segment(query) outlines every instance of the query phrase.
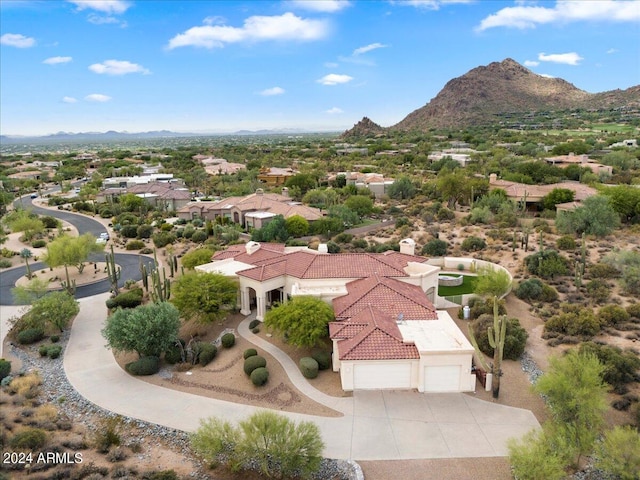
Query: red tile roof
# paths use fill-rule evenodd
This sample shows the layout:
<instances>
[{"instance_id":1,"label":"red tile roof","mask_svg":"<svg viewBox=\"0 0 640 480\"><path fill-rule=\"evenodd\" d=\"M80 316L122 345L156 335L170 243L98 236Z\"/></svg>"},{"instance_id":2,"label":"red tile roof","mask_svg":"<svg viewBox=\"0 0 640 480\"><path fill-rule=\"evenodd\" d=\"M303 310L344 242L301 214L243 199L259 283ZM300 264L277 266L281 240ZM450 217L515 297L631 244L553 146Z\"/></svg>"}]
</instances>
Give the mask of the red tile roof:
<instances>
[{"instance_id":1,"label":"red tile roof","mask_svg":"<svg viewBox=\"0 0 640 480\"><path fill-rule=\"evenodd\" d=\"M436 309L419 286L409 284L393 278L387 278L377 275L366 278L355 280L346 284L347 294L332 300L336 319L341 320L352 317L367 307L372 306L396 318L400 315L406 320L428 320L437 319Z\"/></svg>"},{"instance_id":2,"label":"red tile roof","mask_svg":"<svg viewBox=\"0 0 640 480\"><path fill-rule=\"evenodd\" d=\"M394 319L389 315L373 307L369 306L347 321L330 323L330 331L333 330L332 339L338 339L338 355L340 360L386 360L409 359L419 359L420 355L416 346L412 343L405 343Z\"/></svg>"}]
</instances>

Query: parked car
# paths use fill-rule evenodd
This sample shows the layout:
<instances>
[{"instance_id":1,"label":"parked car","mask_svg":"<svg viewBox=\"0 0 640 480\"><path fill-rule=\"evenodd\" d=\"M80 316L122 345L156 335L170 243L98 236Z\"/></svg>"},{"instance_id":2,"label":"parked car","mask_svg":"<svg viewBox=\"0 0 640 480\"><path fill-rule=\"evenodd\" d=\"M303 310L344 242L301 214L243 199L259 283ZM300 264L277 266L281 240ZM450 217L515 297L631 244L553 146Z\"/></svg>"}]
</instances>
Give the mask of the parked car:
<instances>
[{"instance_id":1,"label":"parked car","mask_svg":"<svg viewBox=\"0 0 640 480\"><path fill-rule=\"evenodd\" d=\"M100 233L99 238L101 239L105 239L103 240L108 241L110 238L109 234L106 232L102 232L104 233Z\"/></svg>"}]
</instances>

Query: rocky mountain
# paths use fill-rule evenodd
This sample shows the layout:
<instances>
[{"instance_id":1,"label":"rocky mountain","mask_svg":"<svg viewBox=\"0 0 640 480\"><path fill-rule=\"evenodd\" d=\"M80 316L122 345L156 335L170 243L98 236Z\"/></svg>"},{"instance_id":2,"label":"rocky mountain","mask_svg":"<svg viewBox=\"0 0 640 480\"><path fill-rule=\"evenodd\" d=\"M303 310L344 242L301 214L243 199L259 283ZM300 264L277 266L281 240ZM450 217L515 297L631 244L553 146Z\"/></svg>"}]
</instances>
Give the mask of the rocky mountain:
<instances>
[{"instance_id":1,"label":"rocky mountain","mask_svg":"<svg viewBox=\"0 0 640 480\"><path fill-rule=\"evenodd\" d=\"M460 76L449 81L435 98L422 107L412 112L389 130L422 131L432 128L462 128L470 126L495 123L499 121L497 115L514 112L555 111L579 108L611 108L625 106L640 106L640 85L626 90L617 90L594 94L589 93L560 78L550 78L536 74L512 59L508 58L500 62L494 62L486 66L479 66ZM352 131L367 119L365 118L351 130L344 133L346 137L352 136Z\"/></svg>"},{"instance_id":2,"label":"rocky mountain","mask_svg":"<svg viewBox=\"0 0 640 480\"><path fill-rule=\"evenodd\" d=\"M378 134L384 133L386 129L377 124L371 120L367 117L363 117L363 119L356 123L353 127L343 134L353 138L373 137Z\"/></svg>"}]
</instances>

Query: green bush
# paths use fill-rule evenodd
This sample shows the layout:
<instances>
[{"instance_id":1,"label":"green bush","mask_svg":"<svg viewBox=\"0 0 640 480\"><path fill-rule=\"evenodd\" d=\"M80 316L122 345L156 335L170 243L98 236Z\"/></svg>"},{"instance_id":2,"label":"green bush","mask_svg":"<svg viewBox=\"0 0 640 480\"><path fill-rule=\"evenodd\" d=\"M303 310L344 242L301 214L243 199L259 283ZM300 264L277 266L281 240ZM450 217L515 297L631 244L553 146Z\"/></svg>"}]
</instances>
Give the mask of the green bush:
<instances>
[{"instance_id":1,"label":"green bush","mask_svg":"<svg viewBox=\"0 0 640 480\"><path fill-rule=\"evenodd\" d=\"M519 320L515 318L508 318L507 323L506 332L503 355L503 359L516 360L523 354L528 336L526 330L520 326ZM493 328L494 319L493 315L485 314L474 320L471 325L480 350L492 358L494 351L489 342L488 331L489 327Z\"/></svg>"},{"instance_id":2,"label":"green bush","mask_svg":"<svg viewBox=\"0 0 640 480\"><path fill-rule=\"evenodd\" d=\"M41 340L44 336L44 331L40 328L28 328L18 333L17 338L18 342L23 345L32 344L37 342Z\"/></svg>"},{"instance_id":3,"label":"green bush","mask_svg":"<svg viewBox=\"0 0 640 480\"><path fill-rule=\"evenodd\" d=\"M521 299L530 301L533 300L538 300L547 302L551 302L558 299L558 294L555 289L536 278L531 278L519 284L515 291L516 296Z\"/></svg>"},{"instance_id":4,"label":"green bush","mask_svg":"<svg viewBox=\"0 0 640 480\"><path fill-rule=\"evenodd\" d=\"M328 370L331 366L331 353L324 351L319 351L312 354L312 358L318 363L319 370Z\"/></svg>"},{"instance_id":5,"label":"green bush","mask_svg":"<svg viewBox=\"0 0 640 480\"><path fill-rule=\"evenodd\" d=\"M46 246L46 241L42 239L39 239L32 242L32 247L35 248L42 248Z\"/></svg>"},{"instance_id":6,"label":"green bush","mask_svg":"<svg viewBox=\"0 0 640 480\"><path fill-rule=\"evenodd\" d=\"M60 223L59 220L51 216L41 216L40 219L46 229L56 229Z\"/></svg>"},{"instance_id":7,"label":"green bush","mask_svg":"<svg viewBox=\"0 0 640 480\"><path fill-rule=\"evenodd\" d=\"M470 319L475 319L479 317L484 314L488 314L493 315L493 300L490 298L485 299L478 297L472 297L468 303L468 305L470 308ZM498 315L506 315L506 306L504 300L498 300Z\"/></svg>"},{"instance_id":8,"label":"green bush","mask_svg":"<svg viewBox=\"0 0 640 480\"><path fill-rule=\"evenodd\" d=\"M48 350L49 346L44 344L40 346L38 350L40 356L42 357L46 357L48 354Z\"/></svg>"},{"instance_id":9,"label":"green bush","mask_svg":"<svg viewBox=\"0 0 640 480\"><path fill-rule=\"evenodd\" d=\"M156 471L152 472L144 473L141 478L143 480L178 480L180 478L174 470L163 470L161 471Z\"/></svg>"},{"instance_id":10,"label":"green bush","mask_svg":"<svg viewBox=\"0 0 640 480\"><path fill-rule=\"evenodd\" d=\"M112 210L108 208L102 208L99 212L100 217L103 218L109 218L113 216Z\"/></svg>"},{"instance_id":11,"label":"green bush","mask_svg":"<svg viewBox=\"0 0 640 480\"><path fill-rule=\"evenodd\" d=\"M172 230L173 229L173 225L169 223L164 223L160 225L160 230L164 232L167 232Z\"/></svg>"},{"instance_id":12,"label":"green bush","mask_svg":"<svg viewBox=\"0 0 640 480\"><path fill-rule=\"evenodd\" d=\"M45 444L47 439L46 433L44 430L36 428L26 428L16 433L9 442L9 446L14 449L35 450L42 448Z\"/></svg>"},{"instance_id":13,"label":"green bush","mask_svg":"<svg viewBox=\"0 0 640 480\"><path fill-rule=\"evenodd\" d=\"M250 357L258 355L257 354L257 350L253 348L251 348L246 350L245 350L243 354L243 359L245 359L245 360Z\"/></svg>"},{"instance_id":14,"label":"green bush","mask_svg":"<svg viewBox=\"0 0 640 480\"><path fill-rule=\"evenodd\" d=\"M422 255L432 256L437 257L446 255L448 244L444 241L436 238L431 240L424 245L421 251Z\"/></svg>"},{"instance_id":15,"label":"green bush","mask_svg":"<svg viewBox=\"0 0 640 480\"><path fill-rule=\"evenodd\" d=\"M152 235L153 242L156 248L162 248L166 246L175 242L176 238L175 234L168 232L157 232Z\"/></svg>"},{"instance_id":16,"label":"green bush","mask_svg":"<svg viewBox=\"0 0 640 480\"><path fill-rule=\"evenodd\" d=\"M250 379L255 386L262 386L267 383L269 375L267 368L263 367L259 367L252 371L250 375Z\"/></svg>"},{"instance_id":17,"label":"green bush","mask_svg":"<svg viewBox=\"0 0 640 480\"><path fill-rule=\"evenodd\" d=\"M147 357L143 357L133 362L126 364L126 371L133 375L139 376L143 376L152 375L158 372L160 368L160 362L158 357L149 356Z\"/></svg>"},{"instance_id":18,"label":"green bush","mask_svg":"<svg viewBox=\"0 0 640 480\"><path fill-rule=\"evenodd\" d=\"M304 357L300 359L299 364L300 369L304 377L310 379L316 378L318 374L319 368L318 362L314 359L310 357Z\"/></svg>"},{"instance_id":19,"label":"green bush","mask_svg":"<svg viewBox=\"0 0 640 480\"><path fill-rule=\"evenodd\" d=\"M58 358L61 354L62 350L62 346L58 345L50 345L47 350L47 354L49 358L54 359Z\"/></svg>"},{"instance_id":20,"label":"green bush","mask_svg":"<svg viewBox=\"0 0 640 480\"><path fill-rule=\"evenodd\" d=\"M120 233L123 237L128 238L136 238L137 236L137 226L135 225L125 225L120 229Z\"/></svg>"},{"instance_id":21,"label":"green bush","mask_svg":"<svg viewBox=\"0 0 640 480\"><path fill-rule=\"evenodd\" d=\"M479 237L474 236L470 236L463 241L461 247L463 251L479 251L486 248L486 244L485 240Z\"/></svg>"},{"instance_id":22,"label":"green bush","mask_svg":"<svg viewBox=\"0 0 640 480\"><path fill-rule=\"evenodd\" d=\"M150 238L153 233L154 229L154 227L150 225L146 224L137 227L137 237L140 238Z\"/></svg>"},{"instance_id":23,"label":"green bush","mask_svg":"<svg viewBox=\"0 0 640 480\"><path fill-rule=\"evenodd\" d=\"M595 279L586 284L585 288L587 296L596 303L602 303L607 302L610 296L611 290L606 280L599 278L595 278Z\"/></svg>"},{"instance_id":24,"label":"green bush","mask_svg":"<svg viewBox=\"0 0 640 480\"><path fill-rule=\"evenodd\" d=\"M556 276L566 275L569 271L568 264L568 260L562 256L555 250L547 249L525 257L525 262L527 269L531 274L536 275L542 278L549 278L553 279Z\"/></svg>"},{"instance_id":25,"label":"green bush","mask_svg":"<svg viewBox=\"0 0 640 480\"><path fill-rule=\"evenodd\" d=\"M264 357L257 355L247 357L244 362L244 367L243 367L245 374L249 376L257 368L266 367L266 360Z\"/></svg>"},{"instance_id":26,"label":"green bush","mask_svg":"<svg viewBox=\"0 0 640 480\"><path fill-rule=\"evenodd\" d=\"M572 236L566 235L561 237L556 241L556 247L560 250L575 250L577 245L576 244L575 240Z\"/></svg>"},{"instance_id":27,"label":"green bush","mask_svg":"<svg viewBox=\"0 0 640 480\"><path fill-rule=\"evenodd\" d=\"M598 344L593 342L585 342L580 347L580 353L589 352L594 354L604 366L603 380L614 387L633 382L637 380L637 372L640 367L640 359L631 349L623 350L615 346Z\"/></svg>"},{"instance_id":28,"label":"green bush","mask_svg":"<svg viewBox=\"0 0 640 480\"><path fill-rule=\"evenodd\" d=\"M254 328L259 327L262 322L256 319L253 319L249 324L249 329L251 330Z\"/></svg>"},{"instance_id":29,"label":"green bush","mask_svg":"<svg viewBox=\"0 0 640 480\"><path fill-rule=\"evenodd\" d=\"M12 264L11 260L2 258L1 260L0 258L0 268L9 268L13 265Z\"/></svg>"},{"instance_id":30,"label":"green bush","mask_svg":"<svg viewBox=\"0 0 640 480\"><path fill-rule=\"evenodd\" d=\"M182 351L181 345L184 348L184 342L180 339L181 346L179 345L177 343L173 345L165 351L164 356L165 361L170 364L182 363Z\"/></svg>"},{"instance_id":31,"label":"green bush","mask_svg":"<svg viewBox=\"0 0 640 480\"><path fill-rule=\"evenodd\" d=\"M598 315L601 325L612 326L617 326L625 323L630 320L630 316L628 312L622 307L614 304L609 304L611 305L606 305L600 308Z\"/></svg>"},{"instance_id":32,"label":"green bush","mask_svg":"<svg viewBox=\"0 0 640 480\"><path fill-rule=\"evenodd\" d=\"M545 332L553 332L571 336L592 337L600 332L601 327L600 323L591 309L566 304L562 306L562 312L552 317L545 322L544 329Z\"/></svg>"},{"instance_id":33,"label":"green bush","mask_svg":"<svg viewBox=\"0 0 640 480\"><path fill-rule=\"evenodd\" d=\"M191 237L191 241L195 242L196 243L201 243L207 240L208 236L204 230L196 230Z\"/></svg>"},{"instance_id":34,"label":"green bush","mask_svg":"<svg viewBox=\"0 0 640 480\"><path fill-rule=\"evenodd\" d=\"M139 240L132 240L126 243L126 250L140 250L145 247L145 245L143 241Z\"/></svg>"},{"instance_id":35,"label":"green bush","mask_svg":"<svg viewBox=\"0 0 640 480\"><path fill-rule=\"evenodd\" d=\"M112 309L120 307L121 308L134 308L142 304L143 292L142 288L137 288L129 291L118 294L116 297L108 299L106 303L107 308Z\"/></svg>"},{"instance_id":36,"label":"green bush","mask_svg":"<svg viewBox=\"0 0 640 480\"><path fill-rule=\"evenodd\" d=\"M223 335L221 339L221 343L224 348L230 348L234 346L235 344L235 336L233 333L229 332Z\"/></svg>"},{"instance_id":37,"label":"green bush","mask_svg":"<svg viewBox=\"0 0 640 480\"><path fill-rule=\"evenodd\" d=\"M198 358L200 365L205 366L209 364L215 357L217 353L217 348L214 344L203 342L198 343L199 350L199 354Z\"/></svg>"},{"instance_id":38,"label":"green bush","mask_svg":"<svg viewBox=\"0 0 640 480\"><path fill-rule=\"evenodd\" d=\"M57 335L53 335L50 337L50 341L53 343L57 343L60 339L61 338Z\"/></svg>"},{"instance_id":39,"label":"green bush","mask_svg":"<svg viewBox=\"0 0 640 480\"><path fill-rule=\"evenodd\" d=\"M0 381L6 377L8 377L11 371L11 362L5 359L1 358L0 359Z\"/></svg>"},{"instance_id":40,"label":"green bush","mask_svg":"<svg viewBox=\"0 0 640 480\"><path fill-rule=\"evenodd\" d=\"M634 319L640 319L640 303L636 303L628 306L626 308L627 313Z\"/></svg>"},{"instance_id":41,"label":"green bush","mask_svg":"<svg viewBox=\"0 0 640 480\"><path fill-rule=\"evenodd\" d=\"M589 266L587 270L590 277L596 279L601 279L616 278L620 276L620 271L614 266L607 263L596 263Z\"/></svg>"}]
</instances>

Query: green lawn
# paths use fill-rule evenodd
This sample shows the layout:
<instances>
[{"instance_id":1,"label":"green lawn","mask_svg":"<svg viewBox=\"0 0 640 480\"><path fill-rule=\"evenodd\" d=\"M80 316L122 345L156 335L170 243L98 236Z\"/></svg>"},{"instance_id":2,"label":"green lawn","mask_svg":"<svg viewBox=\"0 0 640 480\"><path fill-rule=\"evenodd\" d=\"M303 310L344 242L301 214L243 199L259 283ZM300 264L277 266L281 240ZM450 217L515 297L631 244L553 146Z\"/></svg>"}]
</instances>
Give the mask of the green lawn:
<instances>
[{"instance_id":1,"label":"green lawn","mask_svg":"<svg viewBox=\"0 0 640 480\"><path fill-rule=\"evenodd\" d=\"M474 292L477 281L477 276L462 275L463 277L463 281L462 285L453 287L445 286L439 286L438 291L438 295L441 297L453 296L458 295L470 294ZM445 274L451 276L462 276L455 274Z\"/></svg>"}]
</instances>

